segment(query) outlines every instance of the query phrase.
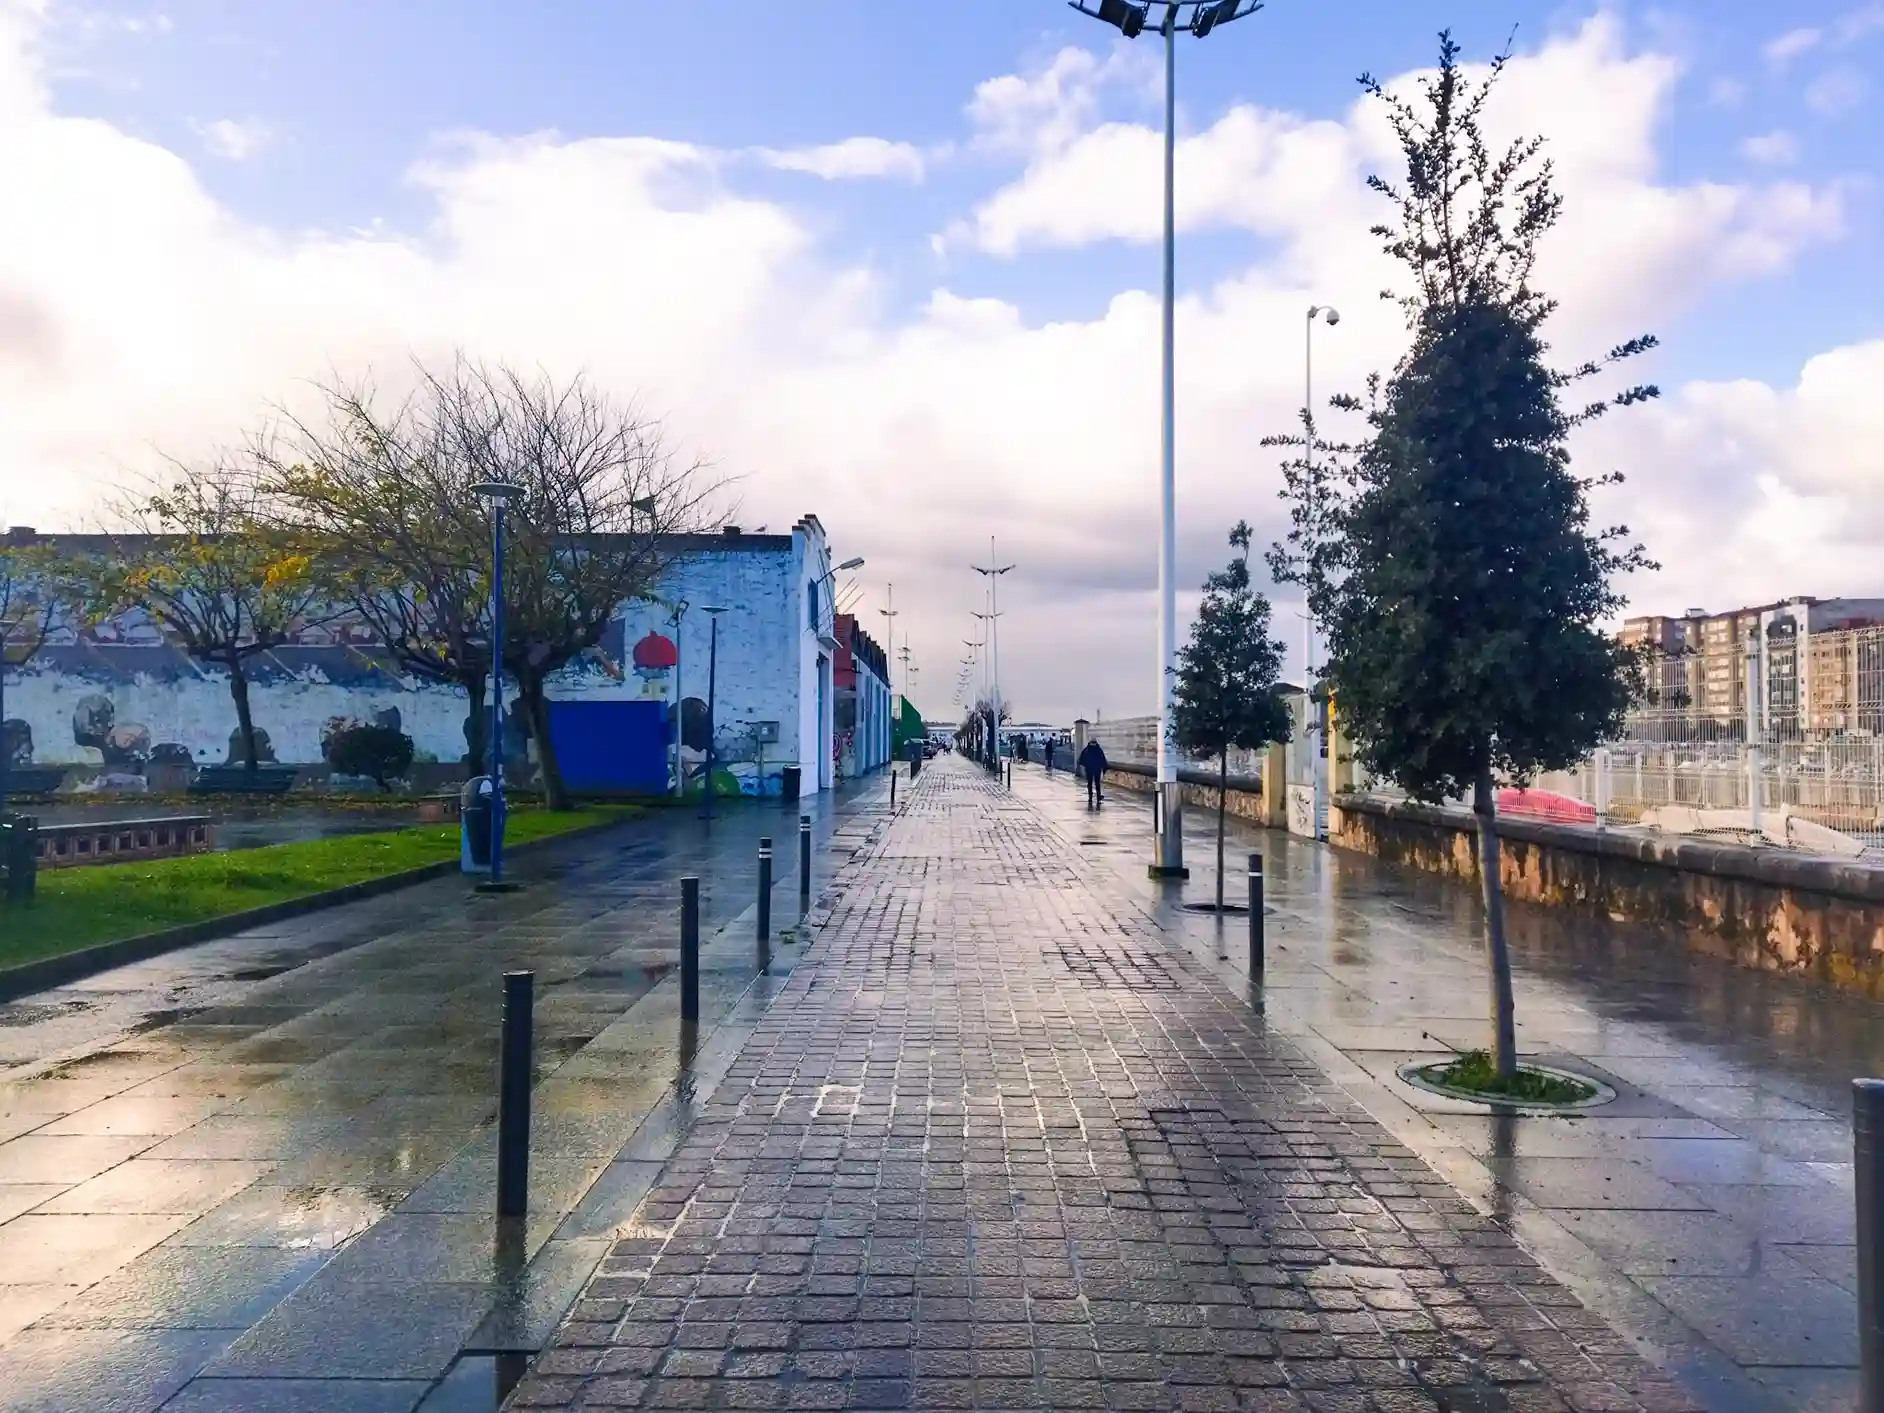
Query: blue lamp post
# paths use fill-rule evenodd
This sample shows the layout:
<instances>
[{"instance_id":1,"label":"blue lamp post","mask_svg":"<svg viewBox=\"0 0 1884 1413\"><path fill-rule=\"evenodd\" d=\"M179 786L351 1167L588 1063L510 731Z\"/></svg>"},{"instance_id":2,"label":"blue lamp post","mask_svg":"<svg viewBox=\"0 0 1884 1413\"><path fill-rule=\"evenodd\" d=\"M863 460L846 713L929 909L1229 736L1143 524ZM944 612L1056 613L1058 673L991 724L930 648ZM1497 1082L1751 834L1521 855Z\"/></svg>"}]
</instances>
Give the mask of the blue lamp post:
<instances>
[{"instance_id":1,"label":"blue lamp post","mask_svg":"<svg viewBox=\"0 0 1884 1413\"><path fill-rule=\"evenodd\" d=\"M489 777L491 789L490 870L488 881L477 886L483 891L505 891L510 887L502 876L502 848L505 820L502 726L503 722L502 679L504 612L503 583L504 526L506 508L523 494L523 486L510 482L495 480L476 483L469 489L492 506L493 535L491 605L491 646L492 668L491 715L489 734Z\"/></svg>"},{"instance_id":2,"label":"blue lamp post","mask_svg":"<svg viewBox=\"0 0 1884 1413\"><path fill-rule=\"evenodd\" d=\"M726 606L710 605L702 608L710 616L709 685L707 704L707 742L704 785L705 791L703 819L711 823L714 811L714 751L716 731L717 633L719 616L727 611Z\"/></svg>"}]
</instances>

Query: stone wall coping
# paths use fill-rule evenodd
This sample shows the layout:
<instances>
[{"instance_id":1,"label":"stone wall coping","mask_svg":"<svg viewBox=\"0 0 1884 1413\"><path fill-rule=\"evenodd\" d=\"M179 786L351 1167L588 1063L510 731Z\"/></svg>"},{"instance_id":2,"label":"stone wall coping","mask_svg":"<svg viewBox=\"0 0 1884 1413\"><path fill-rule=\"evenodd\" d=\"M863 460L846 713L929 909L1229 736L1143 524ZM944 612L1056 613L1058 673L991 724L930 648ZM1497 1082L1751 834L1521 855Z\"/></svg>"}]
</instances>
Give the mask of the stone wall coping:
<instances>
[{"instance_id":1,"label":"stone wall coping","mask_svg":"<svg viewBox=\"0 0 1884 1413\"><path fill-rule=\"evenodd\" d=\"M110 819L39 824L36 830L39 838L140 829L150 829L162 826L193 827L211 825L214 821L213 816L206 814L191 814L142 818Z\"/></svg>"},{"instance_id":2,"label":"stone wall coping","mask_svg":"<svg viewBox=\"0 0 1884 1413\"><path fill-rule=\"evenodd\" d=\"M1871 903L1884 903L1884 866L1684 837L1655 836L1624 829L1599 829L1504 815L1496 821L1500 837L1588 854L1620 858L1679 871L1806 890ZM1468 809L1344 793L1333 798L1335 808L1378 817L1409 820L1464 832L1476 832L1476 819Z\"/></svg>"},{"instance_id":3,"label":"stone wall coping","mask_svg":"<svg viewBox=\"0 0 1884 1413\"><path fill-rule=\"evenodd\" d=\"M1178 768L1179 782L1216 788L1221 782L1216 771L1202 767L1183 765ZM1134 762L1109 761L1106 768L1107 773L1120 773L1155 779L1156 775L1155 766ZM1229 790L1258 794L1262 791L1261 777L1231 772L1226 779Z\"/></svg>"}]
</instances>

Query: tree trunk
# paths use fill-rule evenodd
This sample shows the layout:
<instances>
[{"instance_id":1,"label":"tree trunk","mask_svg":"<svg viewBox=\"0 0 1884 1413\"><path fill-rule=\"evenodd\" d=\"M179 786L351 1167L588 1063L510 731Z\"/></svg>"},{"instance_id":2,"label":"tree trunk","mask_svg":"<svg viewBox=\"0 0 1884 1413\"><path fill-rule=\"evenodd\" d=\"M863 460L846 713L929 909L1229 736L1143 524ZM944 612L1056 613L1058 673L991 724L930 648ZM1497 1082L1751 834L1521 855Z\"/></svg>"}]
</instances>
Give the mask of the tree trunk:
<instances>
[{"instance_id":1,"label":"tree trunk","mask_svg":"<svg viewBox=\"0 0 1884 1413\"><path fill-rule=\"evenodd\" d=\"M1227 747L1220 754L1220 771L1216 845L1216 910L1219 915L1223 913L1225 897L1224 866L1227 795Z\"/></svg>"},{"instance_id":2,"label":"tree trunk","mask_svg":"<svg viewBox=\"0 0 1884 1413\"><path fill-rule=\"evenodd\" d=\"M520 683L520 694L530 735L537 748L538 769L546 807L553 811L565 811L573 807L561 776L559 764L550 738L548 705L541 679Z\"/></svg>"},{"instance_id":3,"label":"tree trunk","mask_svg":"<svg viewBox=\"0 0 1884 1413\"><path fill-rule=\"evenodd\" d=\"M1517 1067L1514 1003L1510 962L1503 919L1500 844L1496 826L1495 797L1492 773L1488 765L1481 770L1474 786L1474 802L1479 848L1479 868L1485 917L1485 935L1490 981L1494 1043L1493 1059L1497 1074L1507 1079L1515 1075Z\"/></svg>"},{"instance_id":4,"label":"tree trunk","mask_svg":"<svg viewBox=\"0 0 1884 1413\"><path fill-rule=\"evenodd\" d=\"M483 773L488 766L489 750L489 707L486 688L487 674L479 673L474 677L468 677L462 680L468 699L468 729L466 734L468 775L473 776Z\"/></svg>"},{"instance_id":5,"label":"tree trunk","mask_svg":"<svg viewBox=\"0 0 1884 1413\"><path fill-rule=\"evenodd\" d=\"M240 743L246 770L252 775L258 770L258 755L247 680L243 663L239 657L231 657L229 661L231 694L236 708Z\"/></svg>"}]
</instances>

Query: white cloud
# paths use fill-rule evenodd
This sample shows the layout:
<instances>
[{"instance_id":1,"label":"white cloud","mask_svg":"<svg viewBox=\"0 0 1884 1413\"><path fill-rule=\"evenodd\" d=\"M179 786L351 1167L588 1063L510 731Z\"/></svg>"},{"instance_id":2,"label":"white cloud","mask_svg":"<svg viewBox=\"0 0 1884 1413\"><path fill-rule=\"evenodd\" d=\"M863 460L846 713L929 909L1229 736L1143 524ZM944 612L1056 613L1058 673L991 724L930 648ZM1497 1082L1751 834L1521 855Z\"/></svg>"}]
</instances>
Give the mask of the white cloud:
<instances>
[{"instance_id":1,"label":"white cloud","mask_svg":"<svg viewBox=\"0 0 1884 1413\"><path fill-rule=\"evenodd\" d=\"M1003 670L1023 714L1125 713L1151 701L1158 419L1155 261L1090 317L1043 324L961 280L909 314L887 312L877 272L822 245L817 216L741 193L729 154L650 138L467 137L426 157L410 175L432 208L421 228L291 233L252 225L215 201L184 157L98 121L57 115L16 8L0 3L0 361L0 498L13 518L47 528L83 519L99 485L150 463L154 448L187 455L237 434L269 399L297 397L305 378L464 347L565 372L579 367L666 417L670 436L743 481L744 521L780 525L815 509L847 553L867 554L871 588L889 578L939 712L979 588L967 572L993 528L1018 569L1003 587ZM1206 115L1179 155L1183 220L1270 235L1275 245L1214 287L1187 290L1177 308L1181 543L1187 584L1224 557L1223 530L1246 514L1265 538L1277 529L1275 460L1256 441L1289 424L1300 395L1302 309L1332 301L1345 317L1316 336L1317 387L1331 393L1392 362L1404 338L1397 311L1374 297L1391 278L1365 229L1383 205L1359 180L1392 157L1376 115L1364 106L1324 120L1242 106ZM1579 464L1640 472L1603 516L1635 522L1669 570L1637 591L1642 603L1727 602L1760 575L1795 593L1855 588L1884 538L1870 453L1884 438L1870 411L1884 351L1867 344L1812 360L1793 389L1730 383L1671 388L1667 403L1607 418L1578 443ZM1499 122L1549 133L1569 211L1544 275L1566 304L1551 337L1569 358L1665 322L1724 283L1774 273L1840 228L1838 194L1801 183L1671 183L1658 176L1658 126L1678 70L1599 21L1514 65ZM1150 128L1105 121L1106 102L1141 98L1134 61L1064 50L1038 71L982 84L969 108L981 156L1022 161L1025 174L974 211L965 231L989 246L1146 237L1157 210L1157 156ZM1792 527L1828 525L1827 545L1759 540L1783 513Z\"/></svg>"},{"instance_id":2,"label":"white cloud","mask_svg":"<svg viewBox=\"0 0 1884 1413\"><path fill-rule=\"evenodd\" d=\"M1846 13L1839 19L1836 36L1841 44L1852 44L1876 32L1884 31L1884 3L1870 3Z\"/></svg>"},{"instance_id":3,"label":"white cloud","mask_svg":"<svg viewBox=\"0 0 1884 1413\"><path fill-rule=\"evenodd\" d=\"M852 138L828 145L788 150L757 149L759 157L774 168L802 172L828 180L872 178L896 178L921 182L926 168L921 150L911 144L867 136Z\"/></svg>"},{"instance_id":4,"label":"white cloud","mask_svg":"<svg viewBox=\"0 0 1884 1413\"><path fill-rule=\"evenodd\" d=\"M1798 161L1799 149L1797 139L1791 134L1781 129L1768 133L1749 137L1741 143L1741 151L1749 160L1766 165L1788 165Z\"/></svg>"},{"instance_id":5,"label":"white cloud","mask_svg":"<svg viewBox=\"0 0 1884 1413\"><path fill-rule=\"evenodd\" d=\"M1829 70L1812 81L1804 91L1804 101L1812 111L1826 117L1838 116L1856 107L1863 101L1869 86L1863 72L1851 66L1841 66Z\"/></svg>"},{"instance_id":6,"label":"white cloud","mask_svg":"<svg viewBox=\"0 0 1884 1413\"><path fill-rule=\"evenodd\" d=\"M1840 193L1787 182L1763 187L1703 182L1677 186L1657 182L1658 134L1681 71L1665 56L1627 53L1619 23L1598 17L1576 34L1514 62L1487 115L1495 135L1543 132L1567 202L1566 217L1542 259L1543 285L1561 296L1571 319L1594 330L1624 309L1657 323L1687 308L1717 281L1771 273L1803 247L1841 232ZM1176 212L1180 230L1238 229L1281 242L1274 275L1312 286L1381 289L1396 279L1366 227L1383 214L1381 200L1364 189L1362 178L1397 157L1377 101L1362 99L1337 123L1239 106L1178 143ZM1018 178L989 197L948 232L948 242L1007 258L1032 249L1074 247L1114 239L1150 244L1160 237L1161 146L1154 127L1100 122L1035 156ZM1586 99L1601 92L1600 110Z\"/></svg>"},{"instance_id":7,"label":"white cloud","mask_svg":"<svg viewBox=\"0 0 1884 1413\"><path fill-rule=\"evenodd\" d=\"M1026 157L1055 153L1093 126L1103 92L1112 87L1145 85L1152 71L1142 54L1121 45L1104 59L1073 46L1061 50L1045 65L1029 75L1004 75L979 83L965 111L976 131L976 145L988 152Z\"/></svg>"},{"instance_id":8,"label":"white cloud","mask_svg":"<svg viewBox=\"0 0 1884 1413\"><path fill-rule=\"evenodd\" d=\"M1814 27L1798 27L1783 33L1767 43L1763 51L1769 62L1779 67L1783 67L1794 59L1819 47L1825 40L1824 30Z\"/></svg>"},{"instance_id":9,"label":"white cloud","mask_svg":"<svg viewBox=\"0 0 1884 1413\"><path fill-rule=\"evenodd\" d=\"M1706 100L1713 106L1728 108L1737 107L1745 98L1747 91L1746 83L1728 76L1719 76L1710 81Z\"/></svg>"},{"instance_id":10,"label":"white cloud","mask_svg":"<svg viewBox=\"0 0 1884 1413\"><path fill-rule=\"evenodd\" d=\"M202 140L206 150L216 157L233 161L244 161L256 155L272 142L274 135L271 128L258 120L241 121L226 118L205 122L191 121L191 127Z\"/></svg>"}]
</instances>

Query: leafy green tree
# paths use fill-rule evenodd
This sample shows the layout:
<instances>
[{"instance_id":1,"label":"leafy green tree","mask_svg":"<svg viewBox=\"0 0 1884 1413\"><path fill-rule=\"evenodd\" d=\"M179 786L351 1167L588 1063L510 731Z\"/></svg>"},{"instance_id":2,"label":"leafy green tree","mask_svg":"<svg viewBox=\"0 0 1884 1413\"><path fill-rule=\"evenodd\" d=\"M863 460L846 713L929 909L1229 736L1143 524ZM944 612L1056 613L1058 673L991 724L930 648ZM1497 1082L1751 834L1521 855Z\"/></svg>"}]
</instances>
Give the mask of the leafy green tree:
<instances>
[{"instance_id":1,"label":"leafy green tree","mask_svg":"<svg viewBox=\"0 0 1884 1413\"><path fill-rule=\"evenodd\" d=\"M249 695L249 671L254 658L288 642L300 630L333 617L333 606L306 544L276 524L266 508L266 491L254 467L228 459L204 465L177 464L152 488L118 498L113 515L135 533L114 538L110 554L85 561L81 573L90 580L87 595L106 615L139 608L173 636L191 657L226 671L237 716L241 750L247 771L258 770L258 748Z\"/></svg>"},{"instance_id":2,"label":"leafy green tree","mask_svg":"<svg viewBox=\"0 0 1884 1413\"><path fill-rule=\"evenodd\" d=\"M63 557L50 543L37 539L29 530L0 531L0 819L6 815L7 779L11 765L29 763L26 732L10 732L5 707L5 687L9 669L25 667L42 650L61 621L84 611L82 594Z\"/></svg>"},{"instance_id":3,"label":"leafy green tree","mask_svg":"<svg viewBox=\"0 0 1884 1413\"><path fill-rule=\"evenodd\" d=\"M1540 331L1556 305L1531 284L1536 248L1562 209L1538 138L1491 153L1481 127L1483 107L1507 64L1501 53L1482 84L1467 82L1450 34L1442 34L1439 72L1423 82L1418 102L1391 95L1365 76L1366 89L1385 104L1407 168L1400 184L1370 176L1369 186L1396 203L1399 220L1373 229L1415 281L1403 304L1412 344L1384 385L1372 382L1370 401L1337 400L1366 416L1370 434L1352 457L1350 478L1332 516L1334 548L1310 599L1328 634L1330 680L1363 763L1425 802L1470 795L1476 818L1497 1073L1516 1073L1515 1018L1502 908L1495 782L1571 766L1616 728L1639 685L1637 657L1600 627L1624 605L1613 578L1650 564L1625 527L1592 530L1588 490L1621 478L1573 475L1567 443L1572 430L1609 410L1657 396L1653 386L1635 386L1571 412L1559 400L1565 388L1656 345L1642 336L1566 372L1549 367Z\"/></svg>"},{"instance_id":4,"label":"leafy green tree","mask_svg":"<svg viewBox=\"0 0 1884 1413\"><path fill-rule=\"evenodd\" d=\"M1229 750L1255 749L1290 738L1290 714L1277 689L1284 645L1270 635L1270 604L1253 586L1249 566L1251 531L1246 522L1239 522L1228 537L1237 553L1224 568L1209 574L1189 640L1180 650L1174 685L1173 722L1177 743L1188 755L1216 758L1219 766L1216 905L1220 913L1224 904L1224 848Z\"/></svg>"}]
</instances>

